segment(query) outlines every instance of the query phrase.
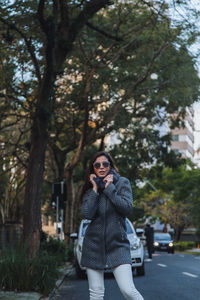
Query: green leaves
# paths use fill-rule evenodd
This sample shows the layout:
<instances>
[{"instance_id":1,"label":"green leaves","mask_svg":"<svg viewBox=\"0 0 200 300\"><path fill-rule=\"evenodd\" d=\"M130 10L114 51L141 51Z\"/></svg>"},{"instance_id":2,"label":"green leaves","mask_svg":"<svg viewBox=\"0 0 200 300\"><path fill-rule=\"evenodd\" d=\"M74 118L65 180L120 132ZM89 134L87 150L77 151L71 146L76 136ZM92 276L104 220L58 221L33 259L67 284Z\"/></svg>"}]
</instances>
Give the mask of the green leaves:
<instances>
[{"instance_id":1,"label":"green leaves","mask_svg":"<svg viewBox=\"0 0 200 300\"><path fill-rule=\"evenodd\" d=\"M159 218L163 222L169 223L174 228L178 238L179 231L184 229L184 227L191 226L198 226L200 218L200 170L194 168L188 169L188 165L183 165L175 169L165 168L158 173L154 167L149 173L149 181L155 186L157 190L153 191L150 185L146 185L138 194L138 200L139 206L144 208L146 215ZM154 168L155 173L152 172Z\"/></svg>"},{"instance_id":2,"label":"green leaves","mask_svg":"<svg viewBox=\"0 0 200 300\"><path fill-rule=\"evenodd\" d=\"M4 140L12 144L9 150L17 158L19 165L24 167L27 159L27 150L31 150L30 136L34 136L38 124L32 127L39 110L40 120L49 119L47 131L49 135L46 168L47 177L63 177L66 157L71 162L75 156L80 160L95 142L115 133L119 143L112 150L113 155L117 160L121 173L132 179L141 176L144 166L158 161L161 165L165 163L171 166L177 164L174 156L166 150L170 140L170 135L159 136L157 127L168 121L171 127L179 125L187 105L190 105L199 98L199 79L195 66L195 59L186 49L196 38L192 30L187 34L187 24L171 21L167 3L135 1L115 1L115 5L108 7L111 1L44 1L44 7L41 1L20 0L15 2L3 1L0 10L1 35L0 70L1 80L0 85L1 115L4 125L11 127L9 134L0 133ZM171 113L178 111L177 120L171 119ZM104 8L96 14L100 7Z\"/></svg>"}]
</instances>

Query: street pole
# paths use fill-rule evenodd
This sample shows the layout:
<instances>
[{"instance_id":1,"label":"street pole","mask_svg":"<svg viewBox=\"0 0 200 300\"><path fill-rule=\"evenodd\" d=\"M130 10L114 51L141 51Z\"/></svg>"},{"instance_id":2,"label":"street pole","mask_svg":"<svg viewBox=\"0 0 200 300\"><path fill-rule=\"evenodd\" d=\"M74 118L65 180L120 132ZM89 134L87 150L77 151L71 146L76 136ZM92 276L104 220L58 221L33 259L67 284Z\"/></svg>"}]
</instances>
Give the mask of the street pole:
<instances>
[{"instance_id":1,"label":"street pole","mask_svg":"<svg viewBox=\"0 0 200 300\"><path fill-rule=\"evenodd\" d=\"M64 241L64 212L62 207L61 212L61 241Z\"/></svg>"},{"instance_id":2,"label":"street pole","mask_svg":"<svg viewBox=\"0 0 200 300\"><path fill-rule=\"evenodd\" d=\"M56 236L58 240L59 238L59 229L58 225L59 221L59 196L57 196L56 199Z\"/></svg>"},{"instance_id":3,"label":"street pole","mask_svg":"<svg viewBox=\"0 0 200 300\"><path fill-rule=\"evenodd\" d=\"M64 211L62 207L61 212L61 240L64 241ZM64 181L62 181L61 184L61 195L64 197L63 194L64 196ZM63 200L64 203L64 198Z\"/></svg>"}]
</instances>

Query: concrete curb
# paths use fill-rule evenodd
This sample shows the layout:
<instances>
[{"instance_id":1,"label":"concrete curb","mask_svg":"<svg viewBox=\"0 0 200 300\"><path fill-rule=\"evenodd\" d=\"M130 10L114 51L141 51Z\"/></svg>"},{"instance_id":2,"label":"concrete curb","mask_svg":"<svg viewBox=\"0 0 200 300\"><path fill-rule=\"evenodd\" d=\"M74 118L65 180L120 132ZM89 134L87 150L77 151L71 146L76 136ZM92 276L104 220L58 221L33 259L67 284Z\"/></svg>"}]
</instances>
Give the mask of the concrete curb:
<instances>
[{"instance_id":1,"label":"concrete curb","mask_svg":"<svg viewBox=\"0 0 200 300\"><path fill-rule=\"evenodd\" d=\"M52 300L52 299L55 294L56 290L60 287L63 282L65 278L66 277L73 273L74 269L73 265L69 262L67 262L65 266L61 271L61 276L57 281L53 290L49 295L47 298L39 298L42 300Z\"/></svg>"},{"instance_id":2,"label":"concrete curb","mask_svg":"<svg viewBox=\"0 0 200 300\"><path fill-rule=\"evenodd\" d=\"M0 292L0 299L3 300L37 300L41 299L42 295L38 293L34 292L29 293L31 292L18 293L11 291L13 292Z\"/></svg>"},{"instance_id":3,"label":"concrete curb","mask_svg":"<svg viewBox=\"0 0 200 300\"><path fill-rule=\"evenodd\" d=\"M192 254L195 253L199 253L200 255L200 249L198 248L194 248L192 249L187 249L186 251Z\"/></svg>"}]
</instances>

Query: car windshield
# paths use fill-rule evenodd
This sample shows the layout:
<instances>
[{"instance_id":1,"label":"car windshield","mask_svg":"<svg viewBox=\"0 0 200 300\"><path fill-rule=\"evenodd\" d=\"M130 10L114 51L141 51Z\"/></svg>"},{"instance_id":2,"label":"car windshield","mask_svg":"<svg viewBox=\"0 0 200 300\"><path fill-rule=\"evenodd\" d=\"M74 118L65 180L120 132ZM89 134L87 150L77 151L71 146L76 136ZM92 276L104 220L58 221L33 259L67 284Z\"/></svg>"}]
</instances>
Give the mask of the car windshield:
<instances>
[{"instance_id":1,"label":"car windshield","mask_svg":"<svg viewBox=\"0 0 200 300\"><path fill-rule=\"evenodd\" d=\"M171 238L170 234L165 233L161 233L159 234L155 234L154 237L155 240L171 240Z\"/></svg>"},{"instance_id":2,"label":"car windshield","mask_svg":"<svg viewBox=\"0 0 200 300\"><path fill-rule=\"evenodd\" d=\"M126 230L127 234L130 234L135 233L132 228L127 219L126 221ZM89 222L84 222L82 226L82 230L81 234L82 238L85 234L87 228L90 222L88 221Z\"/></svg>"},{"instance_id":3,"label":"car windshield","mask_svg":"<svg viewBox=\"0 0 200 300\"><path fill-rule=\"evenodd\" d=\"M127 220L126 221L126 230L127 234L131 234L134 233L132 228Z\"/></svg>"},{"instance_id":4,"label":"car windshield","mask_svg":"<svg viewBox=\"0 0 200 300\"><path fill-rule=\"evenodd\" d=\"M82 234L81 232L82 238L85 234L85 232L89 224L89 222L85 222L87 223L83 223L82 230Z\"/></svg>"}]
</instances>

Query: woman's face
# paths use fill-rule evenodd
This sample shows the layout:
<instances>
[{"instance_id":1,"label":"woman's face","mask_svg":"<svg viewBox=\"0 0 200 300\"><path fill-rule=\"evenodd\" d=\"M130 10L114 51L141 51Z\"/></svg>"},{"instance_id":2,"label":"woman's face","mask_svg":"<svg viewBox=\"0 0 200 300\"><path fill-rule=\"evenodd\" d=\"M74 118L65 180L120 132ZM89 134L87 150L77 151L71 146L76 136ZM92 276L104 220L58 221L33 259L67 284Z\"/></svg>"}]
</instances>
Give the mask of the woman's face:
<instances>
[{"instance_id":1,"label":"woman's face","mask_svg":"<svg viewBox=\"0 0 200 300\"><path fill-rule=\"evenodd\" d=\"M93 164L94 169L95 173L98 177L104 177L109 173L110 169L110 165L109 161L106 156L101 156L97 158Z\"/></svg>"}]
</instances>

